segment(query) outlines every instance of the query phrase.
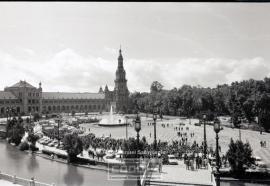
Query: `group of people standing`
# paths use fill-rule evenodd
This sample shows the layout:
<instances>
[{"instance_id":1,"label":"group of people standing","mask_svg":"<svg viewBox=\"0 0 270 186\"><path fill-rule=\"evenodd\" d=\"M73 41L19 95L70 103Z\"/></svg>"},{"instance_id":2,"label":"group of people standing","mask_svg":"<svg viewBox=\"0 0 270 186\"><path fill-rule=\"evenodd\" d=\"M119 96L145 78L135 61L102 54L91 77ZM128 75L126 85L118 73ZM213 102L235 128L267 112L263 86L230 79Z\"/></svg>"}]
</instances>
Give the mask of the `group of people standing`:
<instances>
[{"instance_id":1,"label":"group of people standing","mask_svg":"<svg viewBox=\"0 0 270 186\"><path fill-rule=\"evenodd\" d=\"M261 147L267 148L266 147L266 141L260 141L260 143Z\"/></svg>"}]
</instances>

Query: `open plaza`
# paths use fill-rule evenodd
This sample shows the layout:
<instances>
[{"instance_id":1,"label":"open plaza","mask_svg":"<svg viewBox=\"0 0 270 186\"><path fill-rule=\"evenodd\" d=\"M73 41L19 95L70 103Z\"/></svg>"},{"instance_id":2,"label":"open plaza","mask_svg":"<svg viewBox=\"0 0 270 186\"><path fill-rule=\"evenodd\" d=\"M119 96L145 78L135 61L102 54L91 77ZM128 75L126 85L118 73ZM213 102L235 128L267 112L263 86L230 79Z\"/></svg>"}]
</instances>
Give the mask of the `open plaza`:
<instances>
[{"instance_id":1,"label":"open plaza","mask_svg":"<svg viewBox=\"0 0 270 186\"><path fill-rule=\"evenodd\" d=\"M132 3L116 2L112 3L86 2L23 2L18 3L2 2L0 8L0 186L205 186L270 186L270 41L270 23L270 3L180 3L172 2L160 3L144 2Z\"/></svg>"}]
</instances>

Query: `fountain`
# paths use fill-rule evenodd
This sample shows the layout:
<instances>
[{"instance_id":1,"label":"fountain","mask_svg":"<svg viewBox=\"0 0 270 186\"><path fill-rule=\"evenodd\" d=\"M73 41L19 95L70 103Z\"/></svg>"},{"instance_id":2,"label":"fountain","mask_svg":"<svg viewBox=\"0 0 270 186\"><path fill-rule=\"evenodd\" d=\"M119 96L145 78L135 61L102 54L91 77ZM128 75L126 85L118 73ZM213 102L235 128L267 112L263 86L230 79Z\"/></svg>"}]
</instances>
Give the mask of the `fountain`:
<instances>
[{"instance_id":1,"label":"fountain","mask_svg":"<svg viewBox=\"0 0 270 186\"><path fill-rule=\"evenodd\" d=\"M101 126L123 126L128 124L125 119L125 117L117 114L115 116L113 113L113 108L111 105L110 112L109 116L103 116L103 117L99 123L98 125Z\"/></svg>"}]
</instances>

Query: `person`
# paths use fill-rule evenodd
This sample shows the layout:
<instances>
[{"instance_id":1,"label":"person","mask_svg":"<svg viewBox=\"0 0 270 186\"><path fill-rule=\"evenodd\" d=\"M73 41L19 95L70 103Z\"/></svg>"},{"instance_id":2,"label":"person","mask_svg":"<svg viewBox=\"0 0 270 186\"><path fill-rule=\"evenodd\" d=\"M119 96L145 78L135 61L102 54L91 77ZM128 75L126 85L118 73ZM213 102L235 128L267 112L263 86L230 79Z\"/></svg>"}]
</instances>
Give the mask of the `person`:
<instances>
[{"instance_id":1,"label":"person","mask_svg":"<svg viewBox=\"0 0 270 186\"><path fill-rule=\"evenodd\" d=\"M159 173L163 172L162 171L162 162L160 158L159 163Z\"/></svg>"},{"instance_id":2,"label":"person","mask_svg":"<svg viewBox=\"0 0 270 186\"><path fill-rule=\"evenodd\" d=\"M35 186L35 180L33 176L31 179L30 185L32 186Z\"/></svg>"},{"instance_id":3,"label":"person","mask_svg":"<svg viewBox=\"0 0 270 186\"><path fill-rule=\"evenodd\" d=\"M199 169L199 156L196 156L195 163L196 161L196 169Z\"/></svg>"}]
</instances>

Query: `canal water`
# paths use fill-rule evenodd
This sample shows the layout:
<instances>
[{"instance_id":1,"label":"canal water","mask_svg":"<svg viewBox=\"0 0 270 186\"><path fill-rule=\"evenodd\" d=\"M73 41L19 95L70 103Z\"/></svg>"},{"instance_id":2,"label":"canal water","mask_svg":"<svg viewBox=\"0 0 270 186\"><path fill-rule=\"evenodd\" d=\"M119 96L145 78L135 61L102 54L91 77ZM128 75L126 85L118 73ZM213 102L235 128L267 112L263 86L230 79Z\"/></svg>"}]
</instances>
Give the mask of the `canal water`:
<instances>
[{"instance_id":1,"label":"canal water","mask_svg":"<svg viewBox=\"0 0 270 186\"><path fill-rule=\"evenodd\" d=\"M53 183L57 186L129 186L136 185L136 181L112 180L108 180L108 175L106 171L90 169L88 168L78 167L71 165L54 161L26 153L20 151L13 146L7 143L3 139L0 142L0 171L8 174L15 175L18 177L26 178L30 179L33 175L36 180L50 184Z\"/></svg>"},{"instance_id":2,"label":"canal water","mask_svg":"<svg viewBox=\"0 0 270 186\"><path fill-rule=\"evenodd\" d=\"M136 186L136 181L126 180L108 180L108 173L105 171L73 166L63 163L61 163L26 153L20 151L13 146L7 143L3 140L0 140L0 172L6 173L20 177L29 179L34 176L36 180L46 183L51 184L53 183L57 186ZM220 186L267 186L267 184L241 183L242 182L223 182Z\"/></svg>"}]
</instances>

